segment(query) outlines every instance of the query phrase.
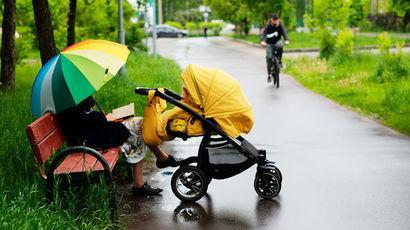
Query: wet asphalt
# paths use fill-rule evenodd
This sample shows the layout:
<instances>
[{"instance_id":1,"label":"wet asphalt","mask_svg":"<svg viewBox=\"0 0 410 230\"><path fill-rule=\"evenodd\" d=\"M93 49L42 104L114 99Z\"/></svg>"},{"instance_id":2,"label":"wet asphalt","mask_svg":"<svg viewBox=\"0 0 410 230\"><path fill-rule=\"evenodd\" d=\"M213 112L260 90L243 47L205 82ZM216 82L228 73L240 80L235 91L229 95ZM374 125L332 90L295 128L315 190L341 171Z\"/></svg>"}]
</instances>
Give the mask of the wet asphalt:
<instances>
[{"instance_id":1,"label":"wet asphalt","mask_svg":"<svg viewBox=\"0 0 410 230\"><path fill-rule=\"evenodd\" d=\"M254 191L253 184L256 168L253 167L235 177L223 180L213 180L208 189L208 195L194 204L183 204L172 193L170 183L173 169L153 170L146 178L151 184L165 189L161 197L133 198L125 202L123 213L128 228L149 229L335 229L401 229L405 230L410 229L410 138L400 134L306 89L289 76L281 74L281 86L278 90L266 82L266 75L264 50L220 38L185 38L183 39L158 39L158 49L161 55L176 60L182 68L191 63L219 67L240 81L254 109L255 123L252 132L245 137L259 148L266 149L268 159L276 161L283 174L282 190L279 196L271 200L261 200ZM188 141L177 140L166 144L165 149L178 157L196 155L200 139L196 138Z\"/></svg>"}]
</instances>

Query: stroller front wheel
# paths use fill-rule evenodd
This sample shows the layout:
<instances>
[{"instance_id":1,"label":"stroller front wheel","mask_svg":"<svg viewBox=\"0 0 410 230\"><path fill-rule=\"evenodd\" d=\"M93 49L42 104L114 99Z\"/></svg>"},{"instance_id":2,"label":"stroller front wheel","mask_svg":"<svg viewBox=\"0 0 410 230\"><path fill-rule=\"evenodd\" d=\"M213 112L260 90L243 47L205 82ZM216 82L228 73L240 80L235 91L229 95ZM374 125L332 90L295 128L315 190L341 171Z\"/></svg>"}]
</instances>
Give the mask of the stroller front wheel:
<instances>
[{"instance_id":1,"label":"stroller front wheel","mask_svg":"<svg viewBox=\"0 0 410 230\"><path fill-rule=\"evenodd\" d=\"M269 171L264 171L266 172L257 172L255 177L254 186L256 193L261 197L266 199L270 199L278 195L281 189L281 183L280 181L275 174Z\"/></svg>"},{"instance_id":2,"label":"stroller front wheel","mask_svg":"<svg viewBox=\"0 0 410 230\"><path fill-rule=\"evenodd\" d=\"M199 168L195 166L187 165L189 166L183 166L176 170L172 177L171 182L172 191L176 197L183 201L196 201L203 197L206 194L208 186L208 181L207 177L203 171Z\"/></svg>"}]
</instances>

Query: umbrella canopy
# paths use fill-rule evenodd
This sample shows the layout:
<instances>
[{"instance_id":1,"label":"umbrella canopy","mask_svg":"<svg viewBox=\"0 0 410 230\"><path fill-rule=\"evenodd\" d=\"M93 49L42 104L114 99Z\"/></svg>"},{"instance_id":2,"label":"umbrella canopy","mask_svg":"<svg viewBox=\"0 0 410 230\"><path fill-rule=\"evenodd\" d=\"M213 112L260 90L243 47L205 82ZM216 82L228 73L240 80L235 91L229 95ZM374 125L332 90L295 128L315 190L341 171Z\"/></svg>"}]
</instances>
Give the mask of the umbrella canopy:
<instances>
[{"instance_id":1,"label":"umbrella canopy","mask_svg":"<svg viewBox=\"0 0 410 230\"><path fill-rule=\"evenodd\" d=\"M186 67L181 76L183 80L185 89L188 93L188 100L202 108L205 117L214 119L223 130L230 136L235 138L241 134L239 133L248 133L251 129L253 125L253 112L250 104L243 90L238 81L231 76L219 69L190 64Z\"/></svg>"},{"instance_id":2,"label":"umbrella canopy","mask_svg":"<svg viewBox=\"0 0 410 230\"><path fill-rule=\"evenodd\" d=\"M38 117L47 112L57 113L74 106L98 90L114 76L125 63L129 54L129 51L126 46L113 42L102 40L87 40L72 45L66 48L59 54L55 56L51 59L42 67L37 75L33 84L31 99L31 111L34 116Z\"/></svg>"}]
</instances>

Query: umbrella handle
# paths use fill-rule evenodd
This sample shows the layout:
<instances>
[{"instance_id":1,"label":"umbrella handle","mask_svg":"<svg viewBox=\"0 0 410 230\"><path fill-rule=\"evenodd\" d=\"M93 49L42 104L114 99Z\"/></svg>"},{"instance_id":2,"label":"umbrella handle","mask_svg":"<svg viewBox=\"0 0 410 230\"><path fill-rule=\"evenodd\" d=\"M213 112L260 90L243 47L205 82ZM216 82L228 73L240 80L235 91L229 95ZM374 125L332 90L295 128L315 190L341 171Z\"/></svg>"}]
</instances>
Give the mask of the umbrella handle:
<instances>
[{"instance_id":1,"label":"umbrella handle","mask_svg":"<svg viewBox=\"0 0 410 230\"><path fill-rule=\"evenodd\" d=\"M105 113L101 108L97 102L93 97L91 97L93 100L95 104L101 113L105 114Z\"/></svg>"}]
</instances>

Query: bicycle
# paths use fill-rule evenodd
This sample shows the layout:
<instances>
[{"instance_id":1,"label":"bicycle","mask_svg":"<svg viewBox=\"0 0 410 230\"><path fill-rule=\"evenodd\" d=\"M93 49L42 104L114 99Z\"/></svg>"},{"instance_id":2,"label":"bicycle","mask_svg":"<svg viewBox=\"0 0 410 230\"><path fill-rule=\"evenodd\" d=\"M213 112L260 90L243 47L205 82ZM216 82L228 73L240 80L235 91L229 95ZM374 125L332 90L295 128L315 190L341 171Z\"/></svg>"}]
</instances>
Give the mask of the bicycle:
<instances>
[{"instance_id":1,"label":"bicycle","mask_svg":"<svg viewBox=\"0 0 410 230\"><path fill-rule=\"evenodd\" d=\"M273 84L275 87L275 84L278 89L279 87L279 83L280 67L281 69L279 59L277 56L277 49L274 49L274 51L271 59L272 63L272 65L270 69L270 77L273 78Z\"/></svg>"},{"instance_id":2,"label":"bicycle","mask_svg":"<svg viewBox=\"0 0 410 230\"><path fill-rule=\"evenodd\" d=\"M278 50L282 48L284 47L282 46L289 44L289 41L285 41L285 43L284 43L281 41L277 42L279 43L273 44L266 44L265 42L261 42L262 47L271 46L273 51L271 61L272 61L272 65L269 72L270 72L269 77L273 78L273 85L279 88L280 83L279 78L281 66L278 56Z\"/></svg>"}]
</instances>

